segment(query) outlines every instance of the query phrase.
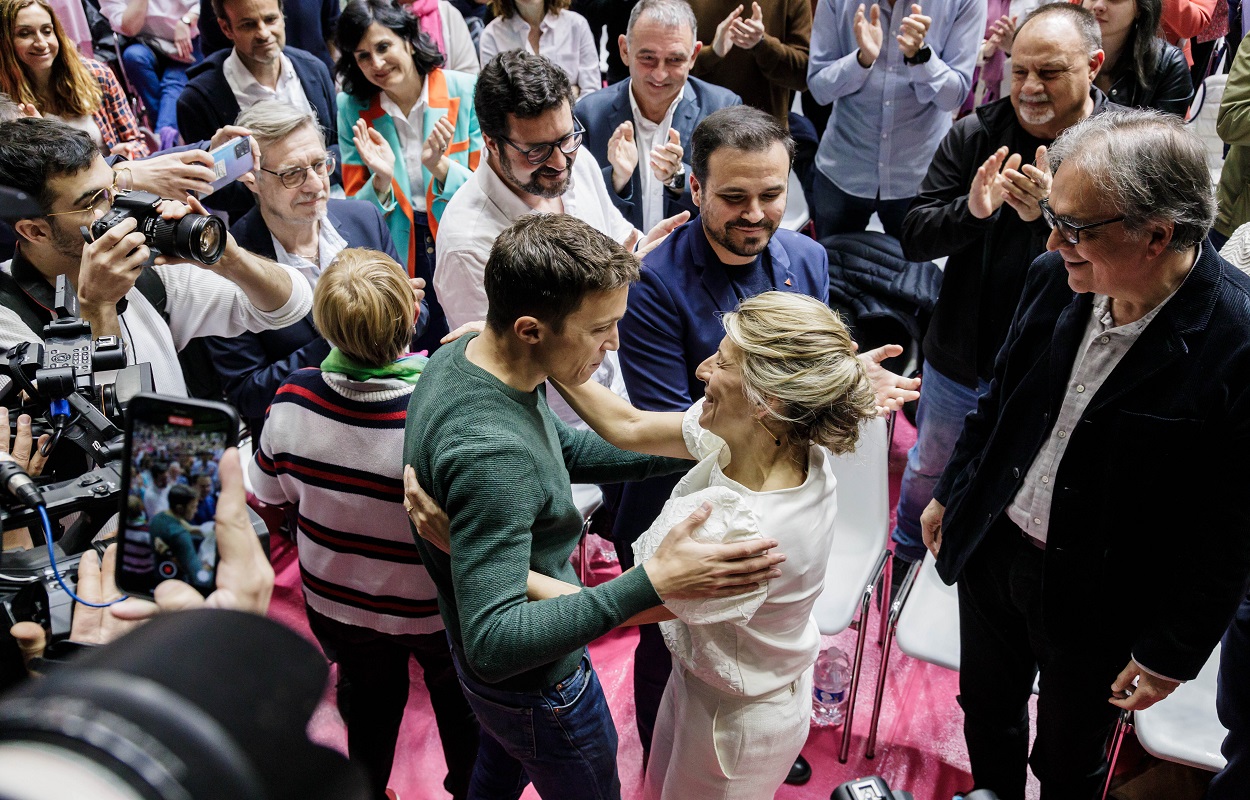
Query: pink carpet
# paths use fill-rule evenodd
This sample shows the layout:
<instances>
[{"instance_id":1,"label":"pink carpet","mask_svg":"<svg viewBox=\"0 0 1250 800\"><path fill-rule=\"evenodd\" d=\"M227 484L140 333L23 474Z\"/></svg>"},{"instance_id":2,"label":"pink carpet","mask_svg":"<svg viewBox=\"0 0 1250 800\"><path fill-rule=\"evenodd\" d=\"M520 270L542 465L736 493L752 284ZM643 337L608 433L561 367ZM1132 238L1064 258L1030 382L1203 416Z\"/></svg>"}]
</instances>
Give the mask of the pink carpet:
<instances>
[{"instance_id":1,"label":"pink carpet","mask_svg":"<svg viewBox=\"0 0 1250 800\"><path fill-rule=\"evenodd\" d=\"M957 674L910 658L894 650L883 700L876 758L868 761L864 756L876 677L879 671L880 651L873 636L866 647L849 761L845 766L836 760L842 729L813 728L803 752L813 767L812 781L802 787L783 786L776 794L778 800L826 800L835 786L845 781L874 774L883 776L893 788L911 791L918 800L949 800L953 793L971 788L961 728L963 716L956 702ZM441 785L445 767L426 691L414 660L412 690L399 742L390 784L404 800L442 800L449 797ZM639 798L642 778L641 747L636 734L631 677L635 632L624 630L611 633L590 646L620 737L619 760L624 800ZM275 536L274 562L278 577L270 615L312 639L304 614L294 547ZM317 741L346 751L345 729L334 704L332 690L327 695L310 724L310 735ZM906 452L915 439L915 431L900 414L890 457L891 507L895 504ZM853 653L855 631L846 631L825 641ZM609 578L616 569L614 565L593 563L592 583ZM1037 783L1030 777L1029 798L1038 798ZM531 787L523 798L538 798ZM871 620L874 632L877 617L874 609Z\"/></svg>"}]
</instances>

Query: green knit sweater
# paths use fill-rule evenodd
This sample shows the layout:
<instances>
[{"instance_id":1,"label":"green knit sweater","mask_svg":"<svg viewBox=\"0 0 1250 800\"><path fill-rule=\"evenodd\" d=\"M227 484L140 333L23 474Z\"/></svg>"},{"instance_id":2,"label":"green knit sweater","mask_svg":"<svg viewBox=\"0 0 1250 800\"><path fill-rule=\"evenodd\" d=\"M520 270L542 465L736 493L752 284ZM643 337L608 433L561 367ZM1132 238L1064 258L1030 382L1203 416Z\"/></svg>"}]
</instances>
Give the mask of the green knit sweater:
<instances>
[{"instance_id":1,"label":"green knit sweater","mask_svg":"<svg viewBox=\"0 0 1250 800\"><path fill-rule=\"evenodd\" d=\"M571 495L570 483L610 483L687 470L691 462L639 455L614 448L592 432L569 429L550 412L543 391L519 392L467 360L464 349L472 337L466 336L438 351L426 368L411 397L407 415L405 462L413 466L420 482L450 516L451 557L417 538L418 549L438 590L440 610L452 639L462 648L469 668L482 681L510 691L535 691L551 686L576 668L582 647L633 615L661 602L643 569L635 569L607 583L559 598L530 602L525 595L528 569L575 584L579 581L568 560L579 539L582 521Z\"/></svg>"}]
</instances>

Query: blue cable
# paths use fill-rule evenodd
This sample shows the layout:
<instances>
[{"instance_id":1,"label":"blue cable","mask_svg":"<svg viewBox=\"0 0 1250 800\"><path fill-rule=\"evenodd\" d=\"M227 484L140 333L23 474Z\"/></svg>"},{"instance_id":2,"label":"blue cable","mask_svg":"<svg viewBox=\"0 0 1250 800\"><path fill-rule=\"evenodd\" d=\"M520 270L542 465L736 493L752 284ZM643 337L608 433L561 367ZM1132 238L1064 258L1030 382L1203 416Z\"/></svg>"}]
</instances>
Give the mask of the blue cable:
<instances>
[{"instance_id":1,"label":"blue cable","mask_svg":"<svg viewBox=\"0 0 1250 800\"><path fill-rule=\"evenodd\" d=\"M57 581L62 589L77 603L94 608L106 608L130 597L125 595L107 603L93 603L82 599L66 584L57 566L53 545L53 540L50 522L45 507L41 505L37 509L41 518L51 566Z\"/></svg>"}]
</instances>

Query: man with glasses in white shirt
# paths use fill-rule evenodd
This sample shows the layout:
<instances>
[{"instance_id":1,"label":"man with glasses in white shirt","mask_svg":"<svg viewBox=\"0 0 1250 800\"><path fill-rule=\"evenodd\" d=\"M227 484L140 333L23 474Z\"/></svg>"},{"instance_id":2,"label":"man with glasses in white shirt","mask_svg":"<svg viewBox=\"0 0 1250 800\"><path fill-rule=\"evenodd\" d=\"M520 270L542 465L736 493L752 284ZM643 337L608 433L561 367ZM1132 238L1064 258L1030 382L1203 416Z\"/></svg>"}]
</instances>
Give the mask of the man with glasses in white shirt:
<instances>
[{"instance_id":1,"label":"man with glasses in white shirt","mask_svg":"<svg viewBox=\"0 0 1250 800\"><path fill-rule=\"evenodd\" d=\"M134 218L125 219L87 244L82 232L112 208L115 175L89 136L58 121L25 117L0 124L0 184L25 187L41 204L44 214L14 222L20 246L9 270L0 280L0 350L22 342L42 342L42 327L53 317L53 287L58 276L65 275L76 291L81 318L91 323L94 336L118 335L126 347L128 364L150 362L155 389L166 394L185 395L188 389L177 355L194 338L211 335L235 336L243 332L285 327L304 317L311 309L311 290L295 271L249 252L228 235L220 259L211 265L194 262L169 263L162 255L154 266L146 266L152 254ZM195 200L189 208L169 200L161 207L167 220L203 210Z\"/></svg>"},{"instance_id":2,"label":"man with glasses in white shirt","mask_svg":"<svg viewBox=\"0 0 1250 800\"><path fill-rule=\"evenodd\" d=\"M275 100L265 100L252 106L238 118L237 124L251 131L259 152L258 168L242 179L256 196L256 207L235 223L230 231L243 247L297 270L311 291L321 273L348 244L378 250L399 259L385 221L374 204L329 198L329 174L334 171L335 157L328 149L315 115ZM258 437L263 424L265 412L281 383L295 370L318 365L330 353L330 345L316 332L311 313L283 329L244 333L233 338L209 337L204 340L228 397ZM425 314L421 314L417 323L424 326Z\"/></svg>"},{"instance_id":3,"label":"man with glasses in white shirt","mask_svg":"<svg viewBox=\"0 0 1250 800\"><path fill-rule=\"evenodd\" d=\"M546 58L518 51L500 53L484 65L475 92L475 105L488 156L447 205L440 222L434 285L451 329L470 321L485 320L488 305L484 283L486 261L495 238L520 217L535 213L567 214L579 219L624 245L644 253L689 217L686 213L661 221L645 236L625 219L612 202L598 163L582 146L585 129L572 113L573 95L568 75ZM615 351L610 351L592 379L625 396L625 389ZM554 390L547 395L552 410L563 422L584 429L585 425ZM575 499L583 512L598 505L597 489L575 487Z\"/></svg>"}]
</instances>

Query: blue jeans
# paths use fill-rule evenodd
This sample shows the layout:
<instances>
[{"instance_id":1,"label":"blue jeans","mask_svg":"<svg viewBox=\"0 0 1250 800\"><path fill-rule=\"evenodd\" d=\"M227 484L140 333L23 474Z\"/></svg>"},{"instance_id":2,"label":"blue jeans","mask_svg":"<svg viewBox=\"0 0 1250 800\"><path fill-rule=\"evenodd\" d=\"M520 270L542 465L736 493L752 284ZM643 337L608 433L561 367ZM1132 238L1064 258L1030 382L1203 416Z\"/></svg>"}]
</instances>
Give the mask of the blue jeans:
<instances>
[{"instance_id":1,"label":"blue jeans","mask_svg":"<svg viewBox=\"0 0 1250 800\"><path fill-rule=\"evenodd\" d=\"M583 654L579 667L547 690L528 692L503 691L479 682L465 669L462 652L453 648L453 655L464 693L481 726L482 735L469 791L469 800L516 800L531 781L541 797L551 800L620 800L620 784L617 769L617 734L601 687L587 653Z\"/></svg>"},{"instance_id":2,"label":"blue jeans","mask_svg":"<svg viewBox=\"0 0 1250 800\"><path fill-rule=\"evenodd\" d=\"M156 132L167 127L177 128L177 101L187 83L187 69L200 59L199 41L198 36L194 42L194 61L190 64L183 64L156 53L142 42L135 42L126 48L122 57L126 74L147 109L150 122Z\"/></svg>"},{"instance_id":3,"label":"blue jeans","mask_svg":"<svg viewBox=\"0 0 1250 800\"><path fill-rule=\"evenodd\" d=\"M874 211L879 215L885 233L900 239L903 220L914 199L913 197L889 200L857 197L843 191L818 169L814 169L812 214L816 229L817 240L822 240L831 235L865 231Z\"/></svg>"},{"instance_id":4,"label":"blue jeans","mask_svg":"<svg viewBox=\"0 0 1250 800\"><path fill-rule=\"evenodd\" d=\"M926 361L922 372L923 380L917 412L917 442L909 451L907 465L903 475L897 512L897 524L892 534L896 555L909 561L919 560L925 553L920 521L921 514L932 499L935 486L952 455L966 416L975 410L978 398L988 390L988 382L981 381L975 391L941 374Z\"/></svg>"}]
</instances>

